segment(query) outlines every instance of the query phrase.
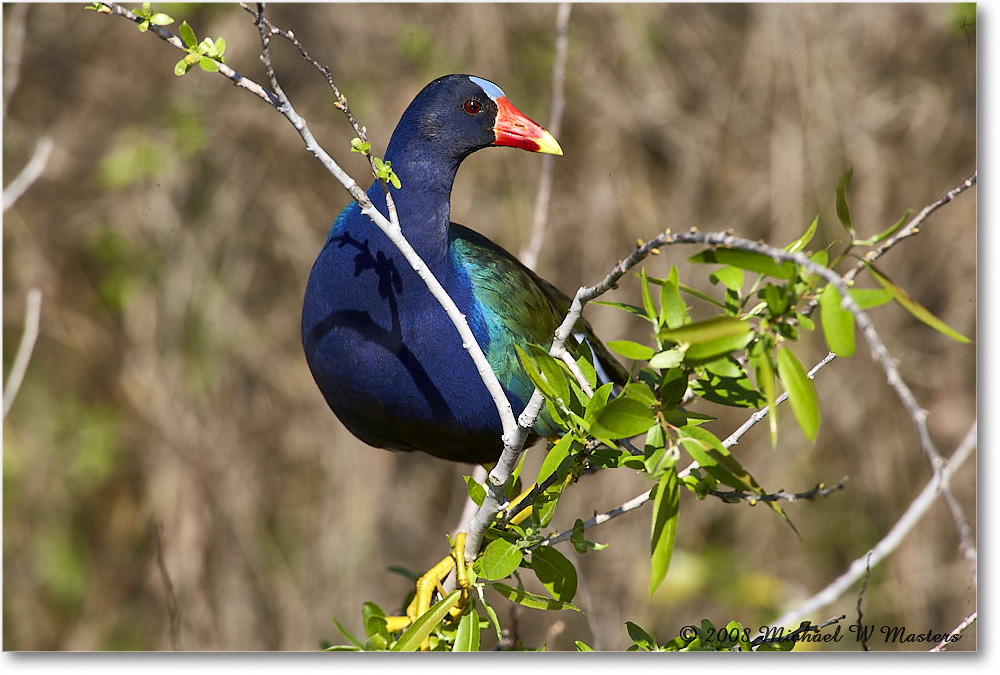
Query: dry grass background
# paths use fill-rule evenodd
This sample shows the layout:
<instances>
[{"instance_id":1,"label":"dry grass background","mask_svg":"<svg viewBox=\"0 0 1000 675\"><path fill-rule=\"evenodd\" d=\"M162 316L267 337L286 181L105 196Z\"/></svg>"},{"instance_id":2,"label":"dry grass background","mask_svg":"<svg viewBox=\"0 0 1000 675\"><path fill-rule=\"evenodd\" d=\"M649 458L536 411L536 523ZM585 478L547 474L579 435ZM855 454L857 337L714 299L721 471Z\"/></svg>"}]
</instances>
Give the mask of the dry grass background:
<instances>
[{"instance_id":1,"label":"dry grass background","mask_svg":"<svg viewBox=\"0 0 1000 675\"><path fill-rule=\"evenodd\" d=\"M304 365L298 331L301 296L310 266L347 195L304 150L290 125L257 100L207 73L171 74L179 53L127 22L84 11L78 4L30 6L20 80L2 129L5 186L44 134L56 141L49 169L3 220L3 350L5 378L22 329L25 292L35 286L44 292L40 340L3 434L3 646L5 650L170 649L170 619L156 553L157 523L162 523L163 558L179 605L179 642L184 649L314 650L325 637L339 642L330 615L360 634L362 601L396 609L408 582L385 571L395 563L417 571L440 559L462 506L467 467L369 449L352 438L330 413ZM832 207L837 180L852 165L851 204L862 235L874 233L954 187L976 168L976 48L974 37L955 27L955 5L585 5L572 9L562 157L555 166L550 235L537 269L567 291L597 280L642 237L695 225L785 244L821 214L820 244L843 238ZM824 417L815 446L806 442L786 412L776 452L758 427L735 450L766 487L800 490L849 475L848 489L821 501L788 507L802 540L768 511L683 497L675 558L665 586L648 599L648 509L590 532L609 549L577 557L585 615L523 611L518 617L526 644L566 650L578 638L601 650L627 647L626 618L667 639L704 617L759 626L817 590L878 541L931 476L908 418L863 348L853 360L834 362L817 381ZM274 5L269 12L330 66L379 151L404 107L425 82L446 72L472 72L499 82L519 109L546 123L556 7L552 5L338 5ZM947 632L975 608L976 596L947 511L939 503L890 559L874 571L865 599L865 621ZM936 215L919 235L884 259L883 269L916 299L965 335L976 336L976 195L973 189ZM976 347L952 343L893 306L875 311L875 323L929 416L936 443L948 455L975 419ZM525 153L490 150L469 158L456 183L452 215L515 251L528 240L540 159ZM347 151L350 132L319 77L282 46L275 60L284 87L322 143L363 183L364 165ZM229 64L262 82L256 29L236 6L167 7L202 35L225 36ZM647 489L642 477L622 471L587 477L564 499L556 525L609 508ZM587 313L605 339L648 339L641 326L610 309L593 307ZM662 275L677 262L684 281L705 288L706 270L682 262L694 249L676 249L649 263L649 274ZM952 484L975 525L976 470L969 462ZM856 597L849 595L814 620L845 612L853 622ZM725 436L744 416L726 412L712 428ZM824 354L813 335L800 352L809 364ZM635 282L624 284L615 298L636 300ZM975 627L957 647L975 647ZM3 5L5 35L14 8Z\"/></svg>"}]
</instances>

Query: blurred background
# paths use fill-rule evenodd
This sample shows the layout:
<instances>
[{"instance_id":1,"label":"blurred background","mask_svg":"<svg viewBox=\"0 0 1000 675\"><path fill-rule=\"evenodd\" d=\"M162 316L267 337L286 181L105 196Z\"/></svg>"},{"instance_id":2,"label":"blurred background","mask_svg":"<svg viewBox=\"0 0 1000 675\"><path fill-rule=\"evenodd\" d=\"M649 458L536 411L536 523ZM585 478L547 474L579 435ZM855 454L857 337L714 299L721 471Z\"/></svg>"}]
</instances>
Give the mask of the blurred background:
<instances>
[{"instance_id":1,"label":"blurred background","mask_svg":"<svg viewBox=\"0 0 1000 675\"><path fill-rule=\"evenodd\" d=\"M4 61L3 183L9 185L46 135L55 143L46 172L3 218L3 360L5 381L21 336L28 288L43 292L39 338L22 387L3 426L3 646L4 650L313 650L325 640L343 644L329 617L362 635L361 604L368 599L396 612L410 582L386 568L426 569L447 553L445 534L457 527L470 467L366 448L329 411L306 367L298 337L301 296L313 260L348 195L306 151L289 123L254 97L197 68L180 79L172 71L181 53L122 19L85 11L77 5L3 5ZM849 197L860 236L870 236L943 195L976 169L976 9L969 5L584 5L574 6L570 18L565 112L554 173L549 233L536 270L568 292L598 280L643 237L695 226L785 245L821 215L813 249L844 238L833 208L837 181L853 165ZM786 506L801 539L768 510L682 496L674 560L664 585L649 599L649 506L587 533L609 548L580 556L564 548L580 569L579 613L520 611L515 619L526 646L572 649L575 638L601 650L628 646L624 620L637 622L664 642L703 618L762 626L826 585L881 538L932 476L908 416L862 345L853 359L834 361L816 380L823 416L816 444L807 443L788 411L781 416L779 447L771 450L765 424L753 429L733 451L767 489L799 491L849 475L848 488L819 501ZM272 5L267 12L329 67L380 155L402 110L426 82L448 72L471 72L498 82L518 109L548 124L556 5ZM976 608L976 595L950 516L939 502L892 556L873 571L864 600L864 621L946 633ZM976 189L934 214L919 234L882 259L880 268L924 306L966 336L976 336ZM874 311L873 320L923 407L941 454L950 455L976 417L976 346L951 342L893 304ZM491 149L467 160L455 185L452 216L516 252L529 241L541 157ZM274 43L279 81L322 144L364 185L368 166L348 149L352 133L322 79L288 45ZM248 15L235 5L153 5L205 36L225 36L229 65L262 83L258 35ZM645 478L625 470L586 477L566 495L552 526L563 529L649 489ZM644 327L616 310L593 306L586 313L604 339L651 339ZM677 263L683 282L709 290L708 269L683 262L695 249L677 247L648 262L648 274L662 277ZM966 462L951 484L975 527L976 462ZM708 409L722 438L746 418L745 412ZM825 354L821 335L807 335L797 351L808 366ZM856 590L811 619L856 615ZM637 302L638 284L630 279L612 297ZM954 649L976 648L975 626ZM509 605L497 600L501 620L513 626ZM884 645L875 648L926 649L927 645Z\"/></svg>"}]
</instances>

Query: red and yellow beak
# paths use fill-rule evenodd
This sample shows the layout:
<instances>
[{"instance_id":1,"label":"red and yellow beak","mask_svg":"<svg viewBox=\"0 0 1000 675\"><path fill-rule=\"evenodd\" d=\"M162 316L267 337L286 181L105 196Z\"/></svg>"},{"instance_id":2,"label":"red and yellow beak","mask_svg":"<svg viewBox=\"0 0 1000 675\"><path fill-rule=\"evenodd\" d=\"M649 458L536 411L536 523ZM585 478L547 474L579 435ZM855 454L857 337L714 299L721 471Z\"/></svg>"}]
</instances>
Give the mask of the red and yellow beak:
<instances>
[{"instance_id":1,"label":"red and yellow beak","mask_svg":"<svg viewBox=\"0 0 1000 675\"><path fill-rule=\"evenodd\" d=\"M556 140L550 133L530 119L514 107L504 95L495 99L498 109L495 123L493 128L496 136L494 145L514 147L529 151L557 155L563 155L561 148Z\"/></svg>"}]
</instances>

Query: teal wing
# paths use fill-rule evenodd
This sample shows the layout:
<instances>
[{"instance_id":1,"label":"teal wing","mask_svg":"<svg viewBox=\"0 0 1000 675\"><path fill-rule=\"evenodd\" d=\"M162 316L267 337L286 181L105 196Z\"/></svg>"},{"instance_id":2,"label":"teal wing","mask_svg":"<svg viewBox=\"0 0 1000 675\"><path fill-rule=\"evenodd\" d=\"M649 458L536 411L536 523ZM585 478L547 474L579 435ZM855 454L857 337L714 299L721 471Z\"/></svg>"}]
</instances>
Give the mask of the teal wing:
<instances>
[{"instance_id":1,"label":"teal wing","mask_svg":"<svg viewBox=\"0 0 1000 675\"><path fill-rule=\"evenodd\" d=\"M533 391L533 386L520 365L514 345L525 347L528 342L548 347L551 343L556 329L572 305L569 297L519 262L514 256L482 235L453 222L450 229L451 250L458 267L468 273L473 295L481 310L489 335L485 350L487 358L502 383L525 404ZM585 337L585 342L576 341L572 351L580 350L582 344L588 344L600 372L609 380L622 385L628 380L628 373L595 335L590 325L582 318L576 327L576 335Z\"/></svg>"}]
</instances>

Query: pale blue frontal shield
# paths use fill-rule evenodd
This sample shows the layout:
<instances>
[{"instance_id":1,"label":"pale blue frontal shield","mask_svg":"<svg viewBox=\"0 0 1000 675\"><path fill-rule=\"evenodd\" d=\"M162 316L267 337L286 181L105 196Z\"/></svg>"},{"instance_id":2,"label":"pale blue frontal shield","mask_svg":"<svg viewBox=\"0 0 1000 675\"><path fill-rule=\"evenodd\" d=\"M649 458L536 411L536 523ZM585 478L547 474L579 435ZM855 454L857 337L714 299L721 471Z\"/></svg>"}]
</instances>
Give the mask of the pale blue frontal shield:
<instances>
[{"instance_id":1,"label":"pale blue frontal shield","mask_svg":"<svg viewBox=\"0 0 1000 675\"><path fill-rule=\"evenodd\" d=\"M477 84L491 99L495 101L500 98L505 96L504 92L495 84L485 79L474 76L470 76L470 80Z\"/></svg>"}]
</instances>

